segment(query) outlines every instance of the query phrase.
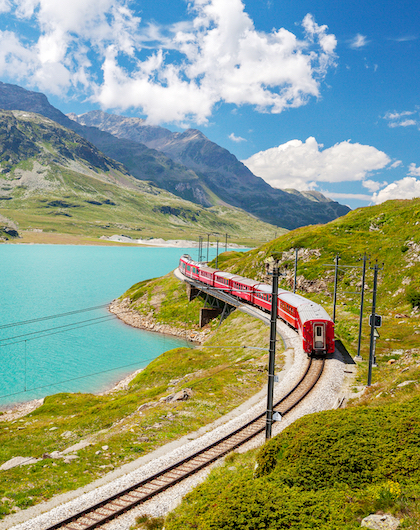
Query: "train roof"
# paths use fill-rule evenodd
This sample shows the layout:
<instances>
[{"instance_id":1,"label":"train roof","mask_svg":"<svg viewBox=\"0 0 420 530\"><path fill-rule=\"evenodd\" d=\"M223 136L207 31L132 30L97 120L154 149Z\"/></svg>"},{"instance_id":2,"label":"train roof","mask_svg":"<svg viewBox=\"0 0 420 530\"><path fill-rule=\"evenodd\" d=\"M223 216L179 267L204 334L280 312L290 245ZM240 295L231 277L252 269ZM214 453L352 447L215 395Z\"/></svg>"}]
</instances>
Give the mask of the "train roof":
<instances>
[{"instance_id":1,"label":"train roof","mask_svg":"<svg viewBox=\"0 0 420 530\"><path fill-rule=\"evenodd\" d=\"M261 283L260 283L255 286L255 290L258 291L265 293L272 293L272 286L267 284Z\"/></svg>"},{"instance_id":2,"label":"train roof","mask_svg":"<svg viewBox=\"0 0 420 530\"><path fill-rule=\"evenodd\" d=\"M236 277L231 279L234 281L240 283L244 285L250 286L252 287L259 283L258 281L254 280L253 280L239 276Z\"/></svg>"},{"instance_id":3,"label":"train roof","mask_svg":"<svg viewBox=\"0 0 420 530\"><path fill-rule=\"evenodd\" d=\"M200 270L203 271L211 273L213 273L218 271L218 269L215 269L210 267L204 266L200 266Z\"/></svg>"},{"instance_id":4,"label":"train roof","mask_svg":"<svg viewBox=\"0 0 420 530\"><path fill-rule=\"evenodd\" d=\"M299 307L300 305L308 303L308 299L307 299L300 295L287 291L280 292L280 289L279 292L279 298L285 302L295 307Z\"/></svg>"},{"instance_id":5,"label":"train roof","mask_svg":"<svg viewBox=\"0 0 420 530\"><path fill-rule=\"evenodd\" d=\"M228 272L216 270L216 272L217 276L224 277L222 278L230 279L237 276L237 275Z\"/></svg>"},{"instance_id":6,"label":"train roof","mask_svg":"<svg viewBox=\"0 0 420 530\"><path fill-rule=\"evenodd\" d=\"M190 255L186 254L185 254L181 256L181 259L183 259L191 264L191 265L200 266L200 263L195 261Z\"/></svg>"},{"instance_id":7,"label":"train roof","mask_svg":"<svg viewBox=\"0 0 420 530\"><path fill-rule=\"evenodd\" d=\"M302 324L309 320L324 320L331 321L330 317L323 307L313 302L307 300L307 303L300 306L297 309L301 319Z\"/></svg>"}]
</instances>

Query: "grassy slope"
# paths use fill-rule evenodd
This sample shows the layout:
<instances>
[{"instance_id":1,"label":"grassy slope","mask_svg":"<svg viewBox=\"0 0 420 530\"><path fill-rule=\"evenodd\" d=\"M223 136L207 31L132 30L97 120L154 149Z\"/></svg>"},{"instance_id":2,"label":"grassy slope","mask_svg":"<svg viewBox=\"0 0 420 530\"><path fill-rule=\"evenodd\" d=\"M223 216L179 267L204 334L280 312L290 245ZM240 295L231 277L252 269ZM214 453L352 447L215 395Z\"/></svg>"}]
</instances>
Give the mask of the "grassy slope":
<instances>
[{"instance_id":1,"label":"grassy slope","mask_svg":"<svg viewBox=\"0 0 420 530\"><path fill-rule=\"evenodd\" d=\"M61 168L55 168L62 182L56 191L32 192L29 197L22 191L15 193L12 200L3 201L1 213L19 226L19 230L41 229L47 232L55 232L74 235L82 234L86 236L98 238L102 235L122 234L135 238L161 237L167 239L198 239L198 235L208 232L230 233L231 241L249 244L265 240L274 234L275 228L255 219L241 211L221 206L206 209L175 197L167 192L155 189L147 184L128 181L132 186L122 187L111 182L104 182L93 176L84 175ZM165 206L174 209L178 215L172 215L164 210ZM102 204L92 204L87 201L94 201Z\"/></svg>"},{"instance_id":2,"label":"grassy slope","mask_svg":"<svg viewBox=\"0 0 420 530\"><path fill-rule=\"evenodd\" d=\"M10 134L5 136L0 156L0 210L2 225L5 218L17 225L20 231L39 229L49 232L86 236L96 238L105 235L123 234L135 238L161 237L167 239L196 239L204 233L229 233L232 242L251 245L270 239L280 230L255 218L241 210L221 205L206 208L179 198L149 182L138 180L130 176L122 165L106 157L91 144L73 132L41 116L29 113L0 111L0 131L10 129ZM0 237L5 236L0 226Z\"/></svg>"},{"instance_id":3,"label":"grassy slope","mask_svg":"<svg viewBox=\"0 0 420 530\"><path fill-rule=\"evenodd\" d=\"M257 392L266 381L266 352L257 350L244 350L243 344L268 348L268 327L257 320L238 312L228 317L201 348L186 347L168 351L152 362L133 380L128 389L103 396L63 393L47 397L43 406L24 418L11 422L0 422L0 463L19 455L44 459L35 464L0 472L0 518L17 508L21 509L49 498L53 495L77 488L103 475L113 468L130 461L210 422L231 410ZM173 304L166 298L160 309L154 306L155 316L159 321L177 325L180 320L172 318L181 306L188 308L189 327L197 328L199 306L203 306L203 300L197 299L188 304L184 284L169 275L161 279L142 283L141 290L153 299L161 299L170 292ZM71 446L81 440L89 440L92 445L76 452L79 458L69 463L47 457L48 453ZM183 388L192 388L193 394L189 400L162 404L159 399ZM142 404L150 404L141 411L137 410ZM138 287L133 287L129 293L134 295Z\"/></svg>"},{"instance_id":4,"label":"grassy slope","mask_svg":"<svg viewBox=\"0 0 420 530\"><path fill-rule=\"evenodd\" d=\"M361 265L356 260L365 251L385 267L380 273L378 311L385 318L377 345L378 366L373 373L374 384L344 410L328 411L303 418L288 428L260 450L241 455L231 455L224 466L213 471L207 481L186 497L181 506L166 519L165 530L196 528L202 530L271 528L320 529L324 530L360 528L360 520L371 513L391 513L403 519L402 528L420 528L420 409L419 386L420 377L419 318L412 310L412 303L417 303L420 289L418 245L420 241L420 199L410 201L394 201L378 206L357 210L327 225L308 227L296 230L247 254L244 258L233 256L223 260L223 268L252 277L263 277L263 259L273 256L280 259L282 270L287 273L293 266L293 254L281 255L294 247L320 250L320 255L301 260L298 273L302 280L326 279L326 289L319 284L320 292L305 295L322 302L331 312L332 304L332 273L324 264L331 264L336 252L340 253L342 265ZM355 291L361 276L360 269L345 268L340 271L340 291L337 315L337 333L353 355L357 352L358 296L343 291ZM366 361L359 365L357 384L366 385ZM368 357L368 326L364 325L362 357ZM368 272L367 308L371 299L372 271Z\"/></svg>"}]
</instances>

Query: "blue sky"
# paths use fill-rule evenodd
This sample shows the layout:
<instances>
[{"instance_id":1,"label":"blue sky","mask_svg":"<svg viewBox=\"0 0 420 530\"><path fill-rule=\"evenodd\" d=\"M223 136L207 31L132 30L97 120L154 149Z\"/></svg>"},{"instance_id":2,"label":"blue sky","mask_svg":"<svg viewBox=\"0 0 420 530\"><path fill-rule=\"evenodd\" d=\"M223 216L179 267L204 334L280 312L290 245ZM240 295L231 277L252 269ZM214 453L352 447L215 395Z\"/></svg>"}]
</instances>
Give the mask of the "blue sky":
<instances>
[{"instance_id":1,"label":"blue sky","mask_svg":"<svg viewBox=\"0 0 420 530\"><path fill-rule=\"evenodd\" d=\"M199 128L212 140L230 150L254 172L275 187L317 190L354 208L394 198L409 198L420 195L419 105L420 69L420 11L414 1L392 1L349 2L284 0L159 0L71 0L0 0L0 80L45 93L52 104L64 112L82 113L97 109L145 118L148 122L179 131L189 127Z\"/></svg>"}]
</instances>

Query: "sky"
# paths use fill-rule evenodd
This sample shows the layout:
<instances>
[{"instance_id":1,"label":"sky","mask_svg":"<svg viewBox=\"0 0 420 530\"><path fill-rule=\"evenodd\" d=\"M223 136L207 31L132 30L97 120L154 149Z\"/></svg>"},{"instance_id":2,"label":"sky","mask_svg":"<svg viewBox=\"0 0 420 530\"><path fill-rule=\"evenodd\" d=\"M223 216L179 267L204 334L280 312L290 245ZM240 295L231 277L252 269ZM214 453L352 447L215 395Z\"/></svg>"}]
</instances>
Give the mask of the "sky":
<instances>
[{"instance_id":1,"label":"sky","mask_svg":"<svg viewBox=\"0 0 420 530\"><path fill-rule=\"evenodd\" d=\"M178 131L197 127L211 140L231 151L256 174L275 187L318 191L352 208L380 203L388 199L420 197L420 39L420 10L414 1L373 0L369 2L312 0L124 0L0 0L0 80L45 93L52 104L63 112L80 114L97 109L146 119L148 123Z\"/></svg>"}]
</instances>

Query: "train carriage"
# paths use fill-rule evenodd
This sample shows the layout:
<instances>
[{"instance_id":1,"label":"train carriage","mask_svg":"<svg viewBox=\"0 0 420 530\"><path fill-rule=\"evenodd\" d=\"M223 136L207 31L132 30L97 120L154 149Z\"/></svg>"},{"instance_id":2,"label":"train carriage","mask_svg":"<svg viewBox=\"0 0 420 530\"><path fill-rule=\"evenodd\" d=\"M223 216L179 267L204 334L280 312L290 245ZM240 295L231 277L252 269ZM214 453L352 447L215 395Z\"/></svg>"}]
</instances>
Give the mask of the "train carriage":
<instances>
[{"instance_id":1,"label":"train carriage","mask_svg":"<svg viewBox=\"0 0 420 530\"><path fill-rule=\"evenodd\" d=\"M255 286L259 284L259 281L253 280L239 276L237 276L231 279L232 295L252 303L254 294Z\"/></svg>"},{"instance_id":2,"label":"train carriage","mask_svg":"<svg viewBox=\"0 0 420 530\"><path fill-rule=\"evenodd\" d=\"M214 275L217 271L217 269L205 266L201 265L203 266L200 266L199 276L199 280L208 285L213 286L214 286Z\"/></svg>"},{"instance_id":3,"label":"train carriage","mask_svg":"<svg viewBox=\"0 0 420 530\"><path fill-rule=\"evenodd\" d=\"M231 291L231 286L230 282L231 278L235 277L236 275L226 272L217 270L214 275L214 287L230 293Z\"/></svg>"},{"instance_id":4,"label":"train carriage","mask_svg":"<svg viewBox=\"0 0 420 530\"><path fill-rule=\"evenodd\" d=\"M186 254L181 257L180 262L180 269L183 274L192 279L199 280L199 272L201 264L194 261L189 255Z\"/></svg>"},{"instance_id":5,"label":"train carriage","mask_svg":"<svg viewBox=\"0 0 420 530\"><path fill-rule=\"evenodd\" d=\"M306 300L306 303L298 307L300 323L300 333L302 337L304 351L309 355L324 355L328 353L333 353L335 349L334 330L334 324L326 311L320 305Z\"/></svg>"},{"instance_id":6,"label":"train carriage","mask_svg":"<svg viewBox=\"0 0 420 530\"><path fill-rule=\"evenodd\" d=\"M295 294L279 288L279 295L276 315L298 331L301 337L304 351L309 355L324 355L335 352L334 323L322 307L300 295ZM272 286L266 284L206 266L202 263L195 262L189 255L185 254L180 258L179 269L185 276L224 291L248 302L262 309L267 312L271 312Z\"/></svg>"},{"instance_id":7,"label":"train carriage","mask_svg":"<svg viewBox=\"0 0 420 530\"><path fill-rule=\"evenodd\" d=\"M253 303L264 310L270 312L271 310L272 287L269 285L260 283L255 286L254 294L253 299Z\"/></svg>"},{"instance_id":8,"label":"train carriage","mask_svg":"<svg viewBox=\"0 0 420 530\"><path fill-rule=\"evenodd\" d=\"M296 329L299 327L299 318L297 308L303 302L307 303L306 299L296 294L285 291L286 292L279 293L278 316L289 324Z\"/></svg>"}]
</instances>

